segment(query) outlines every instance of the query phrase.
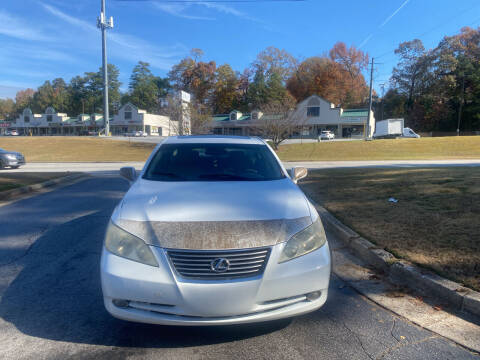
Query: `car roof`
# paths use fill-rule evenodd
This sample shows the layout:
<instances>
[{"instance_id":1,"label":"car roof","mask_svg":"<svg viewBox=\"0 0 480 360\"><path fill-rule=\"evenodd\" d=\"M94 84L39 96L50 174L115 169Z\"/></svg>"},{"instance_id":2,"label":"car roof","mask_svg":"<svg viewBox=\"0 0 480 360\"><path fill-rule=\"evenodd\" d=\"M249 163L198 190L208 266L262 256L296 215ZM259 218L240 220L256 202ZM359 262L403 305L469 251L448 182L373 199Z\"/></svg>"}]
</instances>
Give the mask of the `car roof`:
<instances>
[{"instance_id":1,"label":"car roof","mask_svg":"<svg viewBox=\"0 0 480 360\"><path fill-rule=\"evenodd\" d=\"M248 144L265 145L264 141L258 137L240 136L234 136L212 135L195 135L191 136L175 136L167 137L163 144L186 143L196 143L194 144L203 143L242 144Z\"/></svg>"}]
</instances>

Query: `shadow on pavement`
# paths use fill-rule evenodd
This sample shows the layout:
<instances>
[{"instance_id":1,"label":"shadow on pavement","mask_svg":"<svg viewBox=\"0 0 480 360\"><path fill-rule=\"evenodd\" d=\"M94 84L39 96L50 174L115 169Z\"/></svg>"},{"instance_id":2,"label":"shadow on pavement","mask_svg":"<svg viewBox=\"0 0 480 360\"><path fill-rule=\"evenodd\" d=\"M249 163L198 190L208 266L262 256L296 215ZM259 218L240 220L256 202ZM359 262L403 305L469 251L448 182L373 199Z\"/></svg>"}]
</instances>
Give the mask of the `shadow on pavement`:
<instances>
[{"instance_id":1,"label":"shadow on pavement","mask_svg":"<svg viewBox=\"0 0 480 360\"><path fill-rule=\"evenodd\" d=\"M75 218L63 223L53 216L37 226L49 228L34 243L31 247L13 255L8 249L0 249L1 253L7 251L6 258L10 258L23 269L8 287L4 289L0 306L0 317L14 325L19 331L30 336L52 340L102 345L136 347L181 347L234 341L277 331L289 325L290 320L251 325L198 328L192 327L170 327L131 323L118 320L110 316L104 308L101 290L99 268L103 237L111 212L123 193L125 185L123 181L111 191L99 189L97 199L84 199L95 194L84 188L95 186L95 179L81 186L75 183L78 188L75 192L70 191L68 199L73 207L69 210L57 202L66 198L60 194L49 194L57 204L57 210ZM17 215L32 216L36 213L49 212L48 206L38 199L34 201L21 200L8 210ZM9 231L8 238L13 240L27 229L21 224ZM114 183L121 180L111 178Z\"/></svg>"},{"instance_id":2,"label":"shadow on pavement","mask_svg":"<svg viewBox=\"0 0 480 360\"><path fill-rule=\"evenodd\" d=\"M85 344L139 348L143 347L158 348L175 348L225 343L262 336L276 337L275 332L281 332L289 337L301 336L298 331L309 333L309 329L304 327L313 322L322 324L320 328L328 334L339 326L343 329L343 319L352 319L352 307L361 306L362 310L368 309L368 304L359 300L356 293L333 278L329 298L326 305L319 311L291 320L286 320L238 326L206 327L172 327L124 322L111 317L104 308L101 290L99 268L103 237L111 212L126 188L126 183L119 179L109 178L110 185L102 185L106 179L91 179L67 189L62 189L50 194L40 195L34 199L20 201L8 210L20 216L33 218L35 213L47 213L53 209L71 217L66 221L53 216L36 225L47 226L49 230L43 233L28 250L25 256L15 257L15 266L20 266L22 270L4 291L0 305L0 317L12 324L21 332L29 336L51 340ZM13 238L26 232L23 223L10 230L9 237ZM40 196L48 196L56 206L46 206L45 199L41 202ZM342 330L342 341L350 338L349 330ZM67 194L71 206L64 205ZM97 191L88 191L94 187ZM334 325L337 320L340 325Z\"/></svg>"}]
</instances>

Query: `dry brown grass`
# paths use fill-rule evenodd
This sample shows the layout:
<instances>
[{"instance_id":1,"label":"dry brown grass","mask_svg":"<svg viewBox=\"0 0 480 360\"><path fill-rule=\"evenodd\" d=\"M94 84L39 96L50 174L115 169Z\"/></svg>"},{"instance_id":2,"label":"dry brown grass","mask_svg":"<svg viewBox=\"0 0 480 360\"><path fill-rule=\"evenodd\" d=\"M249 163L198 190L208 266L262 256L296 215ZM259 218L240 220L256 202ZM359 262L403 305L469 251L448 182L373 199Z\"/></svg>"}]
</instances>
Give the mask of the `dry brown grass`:
<instances>
[{"instance_id":1,"label":"dry brown grass","mask_svg":"<svg viewBox=\"0 0 480 360\"><path fill-rule=\"evenodd\" d=\"M464 159L469 159L480 158L480 136L464 136L460 137L446 137L411 139L395 139L368 141L345 141L282 145L279 149L278 154L283 161L314 161L318 160L329 161L356 160L413 160Z\"/></svg>"},{"instance_id":2,"label":"dry brown grass","mask_svg":"<svg viewBox=\"0 0 480 360\"><path fill-rule=\"evenodd\" d=\"M138 142L118 141L100 138L78 137L2 137L0 140L0 148L20 152L25 155L27 162L106 162L129 161L145 161L155 146L155 144Z\"/></svg>"},{"instance_id":3,"label":"dry brown grass","mask_svg":"<svg viewBox=\"0 0 480 360\"><path fill-rule=\"evenodd\" d=\"M469 287L480 291L480 167L449 167L444 168L388 169L369 168L359 169L335 169L314 171L300 184L304 191L316 201L323 205L343 222L371 241L400 257L405 258L419 265L430 268L446 277L462 283ZM389 196L398 199L398 203L388 203Z\"/></svg>"},{"instance_id":4,"label":"dry brown grass","mask_svg":"<svg viewBox=\"0 0 480 360\"><path fill-rule=\"evenodd\" d=\"M2 172L0 169L0 192L20 187L34 184L39 183L52 179L64 176L71 174L71 173L62 172L40 173L32 173Z\"/></svg>"},{"instance_id":5,"label":"dry brown grass","mask_svg":"<svg viewBox=\"0 0 480 360\"><path fill-rule=\"evenodd\" d=\"M329 142L285 145L281 146L278 152L281 159L285 161L313 161L317 160L330 161L355 160L390 160L397 159L401 160L416 159L469 159L480 158L480 136L463 137L426 138L416 139L380 140L367 142L362 141ZM78 137L0 137L0 148L22 152L26 157L28 162L105 162L128 161L145 161L156 144L139 142L118 141L100 138Z\"/></svg>"}]
</instances>

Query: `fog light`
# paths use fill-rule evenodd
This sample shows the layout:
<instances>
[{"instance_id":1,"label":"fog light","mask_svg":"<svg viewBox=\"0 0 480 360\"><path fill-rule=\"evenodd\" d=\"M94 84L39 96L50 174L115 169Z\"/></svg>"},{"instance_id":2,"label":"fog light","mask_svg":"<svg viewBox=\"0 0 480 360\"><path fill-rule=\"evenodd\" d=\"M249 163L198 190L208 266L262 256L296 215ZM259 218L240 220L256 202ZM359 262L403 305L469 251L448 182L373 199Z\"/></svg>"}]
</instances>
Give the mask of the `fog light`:
<instances>
[{"instance_id":1,"label":"fog light","mask_svg":"<svg viewBox=\"0 0 480 360\"><path fill-rule=\"evenodd\" d=\"M129 306L129 301L120 299L115 299L111 301L115 306L121 308L125 308Z\"/></svg>"},{"instance_id":2,"label":"fog light","mask_svg":"<svg viewBox=\"0 0 480 360\"><path fill-rule=\"evenodd\" d=\"M309 301L313 301L317 299L321 296L321 292L320 291L317 291L309 293L306 295L306 299Z\"/></svg>"}]
</instances>

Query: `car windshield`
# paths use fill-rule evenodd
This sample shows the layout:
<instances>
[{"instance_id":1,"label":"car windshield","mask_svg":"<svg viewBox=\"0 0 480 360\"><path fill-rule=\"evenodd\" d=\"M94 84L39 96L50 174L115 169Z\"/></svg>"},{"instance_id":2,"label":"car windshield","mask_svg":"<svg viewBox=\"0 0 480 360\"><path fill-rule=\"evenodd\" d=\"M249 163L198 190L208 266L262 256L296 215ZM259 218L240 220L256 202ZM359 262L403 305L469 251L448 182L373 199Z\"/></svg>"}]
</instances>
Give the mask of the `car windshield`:
<instances>
[{"instance_id":1,"label":"car windshield","mask_svg":"<svg viewBox=\"0 0 480 360\"><path fill-rule=\"evenodd\" d=\"M286 178L279 164L269 149L265 145L245 144L178 144L165 144L161 146L154 156L143 177L144 179L160 181L268 181Z\"/></svg>"}]
</instances>

